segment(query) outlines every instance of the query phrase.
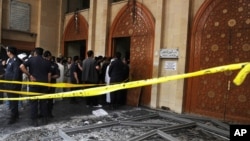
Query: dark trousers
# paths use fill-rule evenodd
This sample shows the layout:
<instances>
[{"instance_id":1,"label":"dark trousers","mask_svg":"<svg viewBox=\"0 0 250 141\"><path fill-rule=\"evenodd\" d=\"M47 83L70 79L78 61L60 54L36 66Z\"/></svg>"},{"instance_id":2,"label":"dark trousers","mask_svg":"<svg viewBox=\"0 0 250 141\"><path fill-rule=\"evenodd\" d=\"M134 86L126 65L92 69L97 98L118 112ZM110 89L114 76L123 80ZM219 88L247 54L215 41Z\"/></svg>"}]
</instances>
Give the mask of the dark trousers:
<instances>
[{"instance_id":1,"label":"dark trousers","mask_svg":"<svg viewBox=\"0 0 250 141\"><path fill-rule=\"evenodd\" d=\"M0 98L3 98L4 97L2 92L0 92ZM3 104L3 102L4 101L0 100L0 104Z\"/></svg>"},{"instance_id":2,"label":"dark trousers","mask_svg":"<svg viewBox=\"0 0 250 141\"><path fill-rule=\"evenodd\" d=\"M52 116L52 112L54 104L53 101L53 99L48 99L47 101L48 115L48 116ZM48 93L51 94L55 93L55 88L53 87L51 87Z\"/></svg>"},{"instance_id":3,"label":"dark trousers","mask_svg":"<svg viewBox=\"0 0 250 141\"><path fill-rule=\"evenodd\" d=\"M4 96L3 92L0 92L0 98L3 98ZM1 83L0 88L0 89L4 89L3 85ZM3 102L4 101L0 100L0 104L3 104Z\"/></svg>"},{"instance_id":4,"label":"dark trousers","mask_svg":"<svg viewBox=\"0 0 250 141\"><path fill-rule=\"evenodd\" d=\"M89 96L91 97L86 97L86 104L91 106L95 106L98 105L98 100L97 96Z\"/></svg>"},{"instance_id":5,"label":"dark trousers","mask_svg":"<svg viewBox=\"0 0 250 141\"><path fill-rule=\"evenodd\" d=\"M124 104L120 101L122 101L122 98L123 90L118 90L110 93L111 95L110 94L111 98L111 103L112 105L117 107L118 106Z\"/></svg>"},{"instance_id":6,"label":"dark trousers","mask_svg":"<svg viewBox=\"0 0 250 141\"><path fill-rule=\"evenodd\" d=\"M122 105L126 105L127 101L127 89L121 90L122 91L121 94L122 92L121 97L121 102L120 100L121 104Z\"/></svg>"},{"instance_id":7,"label":"dark trousers","mask_svg":"<svg viewBox=\"0 0 250 141\"><path fill-rule=\"evenodd\" d=\"M47 108L48 116L52 116L53 114L52 115L53 105L54 107L53 99L48 99L47 102Z\"/></svg>"},{"instance_id":8,"label":"dark trousers","mask_svg":"<svg viewBox=\"0 0 250 141\"><path fill-rule=\"evenodd\" d=\"M31 113L31 118L32 120L36 120L38 117L38 111L40 112L41 116L46 118L47 116L48 118L48 113L47 100L31 100L30 102L31 110L30 115Z\"/></svg>"},{"instance_id":9,"label":"dark trousers","mask_svg":"<svg viewBox=\"0 0 250 141\"><path fill-rule=\"evenodd\" d=\"M38 112L40 112L41 116L46 117L44 118L48 117L48 110L47 101L49 100L45 99L43 100L31 100L30 103L31 108L30 111L30 116L32 120L34 120L38 118ZM32 86L34 87L30 87L30 91L33 92L43 93L47 93L48 91L47 87L37 86Z\"/></svg>"},{"instance_id":10,"label":"dark trousers","mask_svg":"<svg viewBox=\"0 0 250 141\"><path fill-rule=\"evenodd\" d=\"M77 98L78 97L71 97L70 99L70 103L78 103ZM77 87L73 87L69 89L72 91L79 90L81 88ZM77 84L76 81L71 81L72 84Z\"/></svg>"},{"instance_id":11,"label":"dark trousers","mask_svg":"<svg viewBox=\"0 0 250 141\"><path fill-rule=\"evenodd\" d=\"M88 96L90 97L86 97L86 105L93 106L94 106L98 105L99 101L99 96ZM85 84L94 84L90 82L89 82L85 82ZM85 89L96 87L94 86L90 87L88 87Z\"/></svg>"},{"instance_id":12,"label":"dark trousers","mask_svg":"<svg viewBox=\"0 0 250 141\"><path fill-rule=\"evenodd\" d=\"M11 112L11 118L16 119L14 118L19 118L18 103L20 101L14 100L10 100L9 103L10 103L9 107ZM8 93L7 94L8 98L17 98L20 96L18 94Z\"/></svg>"}]
</instances>

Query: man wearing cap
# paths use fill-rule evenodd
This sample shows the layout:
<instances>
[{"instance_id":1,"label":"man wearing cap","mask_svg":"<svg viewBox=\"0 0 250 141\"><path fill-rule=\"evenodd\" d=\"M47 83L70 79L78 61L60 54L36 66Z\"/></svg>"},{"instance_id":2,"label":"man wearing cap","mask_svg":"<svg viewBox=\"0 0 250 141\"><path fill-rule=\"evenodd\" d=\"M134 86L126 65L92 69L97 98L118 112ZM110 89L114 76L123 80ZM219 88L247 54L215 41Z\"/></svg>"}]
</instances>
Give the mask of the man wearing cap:
<instances>
[{"instance_id":1,"label":"man wearing cap","mask_svg":"<svg viewBox=\"0 0 250 141\"><path fill-rule=\"evenodd\" d=\"M16 56L17 52L17 50L15 47L11 47L11 46L6 48L7 56L9 57L7 61L6 68L5 76L5 80L12 81L22 81L22 73L19 67L21 63L21 60ZM18 101L14 100L10 100L10 107L11 113L10 120L9 118L8 124L12 124L16 122L19 117L18 105ZM21 85L19 84L5 84L5 89L8 90L21 91ZM7 92L7 96L10 98L16 98L20 96L17 94L12 94L14 93Z\"/></svg>"},{"instance_id":2,"label":"man wearing cap","mask_svg":"<svg viewBox=\"0 0 250 141\"><path fill-rule=\"evenodd\" d=\"M43 53L43 49L39 47L37 47L34 52L34 56L28 59L27 61L20 65L20 68L24 74L25 73L28 76L31 82L37 82L50 83L51 79L50 61L47 60L42 57ZM34 126L38 126L38 107L40 108L39 110L42 117L42 124L46 124L48 119L47 100L32 100L30 101L31 111L31 125ZM30 89L28 89L32 92L42 93L46 94L48 91L48 87L44 86L34 85L30 85ZM26 69L29 68L29 71Z\"/></svg>"}]
</instances>

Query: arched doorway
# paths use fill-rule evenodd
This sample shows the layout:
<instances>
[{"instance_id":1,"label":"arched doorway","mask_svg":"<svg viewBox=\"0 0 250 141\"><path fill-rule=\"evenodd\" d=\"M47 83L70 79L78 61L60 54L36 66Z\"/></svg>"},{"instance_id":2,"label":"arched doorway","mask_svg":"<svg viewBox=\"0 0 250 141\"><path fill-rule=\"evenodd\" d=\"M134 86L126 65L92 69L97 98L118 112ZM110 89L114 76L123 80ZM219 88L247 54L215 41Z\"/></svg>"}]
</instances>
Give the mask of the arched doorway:
<instances>
[{"instance_id":1,"label":"arched doorway","mask_svg":"<svg viewBox=\"0 0 250 141\"><path fill-rule=\"evenodd\" d=\"M207 68L223 65L242 62L249 62L250 58L250 0L209 0L204 2L204 3L198 11L193 23L192 28L191 43L189 63L189 72L191 72ZM227 72L209 75L188 79L185 111L191 113L209 116L228 121L250 123L250 109L249 111L250 103L250 89L249 85L250 79L249 75L242 86L235 86L232 82L238 72L239 71L233 71L231 72Z\"/></svg>"},{"instance_id":2,"label":"arched doorway","mask_svg":"<svg viewBox=\"0 0 250 141\"><path fill-rule=\"evenodd\" d=\"M85 54L86 50L88 35L88 26L87 22L83 16L80 13L76 12L71 18L68 23L65 29L64 35L63 37L62 50L61 50L63 55L67 56L71 56L76 55L80 56L80 58L84 58L86 53Z\"/></svg>"},{"instance_id":3,"label":"arched doorway","mask_svg":"<svg viewBox=\"0 0 250 141\"><path fill-rule=\"evenodd\" d=\"M131 80L138 80L152 78L153 63L153 59L154 25L154 20L149 10L145 8L142 4L135 1L128 1L128 4L122 8L116 17L112 25L109 37L109 46L107 54L112 56L116 50L116 43L119 37L123 41L125 40L130 41L130 48L124 50L129 51L130 61L130 72ZM140 104L145 105L149 105L151 97L151 87L147 86L140 89L130 89L128 92L128 96L127 103L130 105L138 105L138 101L136 99L140 97ZM118 49L122 50L121 48Z\"/></svg>"}]
</instances>

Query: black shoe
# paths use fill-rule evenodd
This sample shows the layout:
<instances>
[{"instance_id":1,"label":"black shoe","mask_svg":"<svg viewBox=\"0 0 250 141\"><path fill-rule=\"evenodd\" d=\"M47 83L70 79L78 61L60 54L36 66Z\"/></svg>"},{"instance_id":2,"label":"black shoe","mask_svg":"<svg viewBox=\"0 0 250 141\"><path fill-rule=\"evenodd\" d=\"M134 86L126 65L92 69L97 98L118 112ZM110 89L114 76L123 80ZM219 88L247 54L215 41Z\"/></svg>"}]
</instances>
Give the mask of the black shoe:
<instances>
[{"instance_id":1,"label":"black shoe","mask_svg":"<svg viewBox=\"0 0 250 141\"><path fill-rule=\"evenodd\" d=\"M13 124L17 122L17 119L15 118L10 118L10 120L8 122L9 125Z\"/></svg>"}]
</instances>

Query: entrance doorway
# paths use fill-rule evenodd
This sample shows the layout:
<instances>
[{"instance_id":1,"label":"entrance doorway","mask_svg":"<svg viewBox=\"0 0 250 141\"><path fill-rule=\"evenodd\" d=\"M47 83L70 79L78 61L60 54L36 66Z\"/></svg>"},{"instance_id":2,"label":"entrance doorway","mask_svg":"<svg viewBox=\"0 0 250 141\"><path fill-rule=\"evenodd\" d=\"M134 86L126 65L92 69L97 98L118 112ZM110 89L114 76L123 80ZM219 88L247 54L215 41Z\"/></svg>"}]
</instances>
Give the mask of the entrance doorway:
<instances>
[{"instance_id":1,"label":"entrance doorway","mask_svg":"<svg viewBox=\"0 0 250 141\"><path fill-rule=\"evenodd\" d=\"M122 56L121 55L122 60L123 58L130 59L130 37L122 37L118 38L114 38L114 50L113 54L116 52L120 52Z\"/></svg>"},{"instance_id":2,"label":"entrance doorway","mask_svg":"<svg viewBox=\"0 0 250 141\"><path fill-rule=\"evenodd\" d=\"M128 1L128 4L123 7L119 12L113 21L111 29L109 33L108 55L112 55L116 51L120 51L124 53L129 56L129 60L130 68L129 67L130 75L130 81L142 80L145 79L152 78L153 70L153 63L154 41L154 37L155 21L152 15L148 9L141 3L137 2ZM130 89L128 89L127 96L127 104L133 106L138 106L138 104L146 106L150 106L151 96L151 86L144 86L146 87L141 87ZM134 18L131 15L131 9L135 9ZM125 45L121 47L118 46L121 44ZM139 99L140 96L140 101L134 99ZM127 51L130 54L126 54Z\"/></svg>"},{"instance_id":3,"label":"entrance doorway","mask_svg":"<svg viewBox=\"0 0 250 141\"><path fill-rule=\"evenodd\" d=\"M65 56L71 56L71 57L75 56L79 56L81 60L85 58L86 50L86 40L81 40L77 41L71 41L65 42Z\"/></svg>"}]
</instances>

